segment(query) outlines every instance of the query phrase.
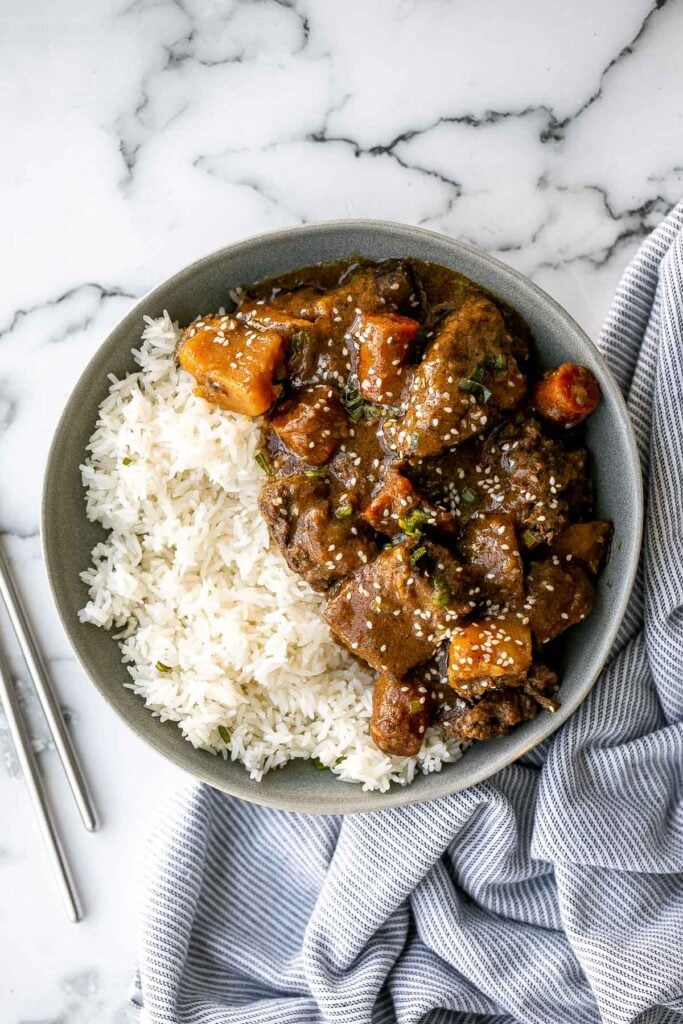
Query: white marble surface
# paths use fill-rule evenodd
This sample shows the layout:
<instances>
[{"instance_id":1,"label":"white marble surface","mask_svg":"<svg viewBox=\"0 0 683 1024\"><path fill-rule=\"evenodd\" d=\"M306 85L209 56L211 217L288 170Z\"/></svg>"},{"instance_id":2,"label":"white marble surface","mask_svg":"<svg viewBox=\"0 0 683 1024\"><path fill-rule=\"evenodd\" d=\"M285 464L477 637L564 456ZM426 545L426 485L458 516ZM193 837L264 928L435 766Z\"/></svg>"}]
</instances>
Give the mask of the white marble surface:
<instances>
[{"instance_id":1,"label":"white marble surface","mask_svg":"<svg viewBox=\"0 0 683 1024\"><path fill-rule=\"evenodd\" d=\"M113 1024L127 1020L125 989L135 961L135 863L148 816L161 790L181 776L125 730L75 665L46 591L39 552L38 513L43 462L53 426L74 380L115 321L154 283L215 246L271 227L331 217L377 216L417 223L462 237L522 269L563 303L592 335L596 333L620 273L642 237L683 192L683 5L673 0L577 0L557 5L538 0L215 0L26 0L2 5L0 15L0 92L5 144L0 169L4 259L0 300L0 532L25 590L102 811L103 830L90 836L81 829L38 714L32 716L41 765L54 794L86 906L85 922L73 927L63 919L0 719L0 1019L7 1024Z\"/></svg>"}]
</instances>

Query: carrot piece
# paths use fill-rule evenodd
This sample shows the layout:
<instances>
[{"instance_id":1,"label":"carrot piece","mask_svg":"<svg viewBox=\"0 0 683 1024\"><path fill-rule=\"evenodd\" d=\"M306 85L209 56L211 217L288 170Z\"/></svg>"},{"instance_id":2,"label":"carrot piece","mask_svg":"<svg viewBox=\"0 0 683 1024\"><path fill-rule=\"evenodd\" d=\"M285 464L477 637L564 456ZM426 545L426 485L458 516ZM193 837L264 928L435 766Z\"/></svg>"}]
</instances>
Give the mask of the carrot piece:
<instances>
[{"instance_id":1,"label":"carrot piece","mask_svg":"<svg viewBox=\"0 0 683 1024\"><path fill-rule=\"evenodd\" d=\"M403 372L405 364L411 359L414 343L421 324L415 320L395 313L360 313L356 321L355 332L359 340L358 359L358 375L361 393L364 398L375 403L397 404L403 387Z\"/></svg>"},{"instance_id":2,"label":"carrot piece","mask_svg":"<svg viewBox=\"0 0 683 1024\"><path fill-rule=\"evenodd\" d=\"M600 388L592 372L585 367L570 363L564 363L544 375L534 388L532 399L533 405L539 414L549 421L569 427L576 425L582 421L596 409L601 399Z\"/></svg>"},{"instance_id":3,"label":"carrot piece","mask_svg":"<svg viewBox=\"0 0 683 1024\"><path fill-rule=\"evenodd\" d=\"M362 517L372 528L391 537L401 532L402 528L400 521L406 519L413 510L420 508L425 514L425 523L438 529L449 531L454 530L455 520L453 514L442 509L433 507L427 500L412 484L409 480L398 472L389 471L386 475L379 490L373 496L362 512Z\"/></svg>"}]
</instances>

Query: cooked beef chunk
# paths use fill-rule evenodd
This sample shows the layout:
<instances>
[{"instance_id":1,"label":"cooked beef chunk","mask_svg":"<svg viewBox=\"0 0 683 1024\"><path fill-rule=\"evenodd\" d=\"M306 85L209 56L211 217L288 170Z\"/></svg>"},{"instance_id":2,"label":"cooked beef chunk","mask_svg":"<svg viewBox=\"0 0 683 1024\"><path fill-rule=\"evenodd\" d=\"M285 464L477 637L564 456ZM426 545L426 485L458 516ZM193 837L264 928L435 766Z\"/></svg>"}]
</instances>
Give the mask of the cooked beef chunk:
<instances>
[{"instance_id":1,"label":"cooked beef chunk","mask_svg":"<svg viewBox=\"0 0 683 1024\"><path fill-rule=\"evenodd\" d=\"M586 617L591 610L595 594L594 585L584 570L577 565L564 563L560 564L559 559L555 556L550 559L532 562L527 578L527 603L531 628L537 643L542 644L554 638L566 629Z\"/></svg>"},{"instance_id":2,"label":"cooked beef chunk","mask_svg":"<svg viewBox=\"0 0 683 1024\"><path fill-rule=\"evenodd\" d=\"M464 742L475 740L485 740L502 736L513 726L536 717L538 706L534 698L526 693L520 688L507 688L487 692L476 704L472 705L459 698L450 710L442 713L441 722L446 736Z\"/></svg>"},{"instance_id":3,"label":"cooked beef chunk","mask_svg":"<svg viewBox=\"0 0 683 1024\"><path fill-rule=\"evenodd\" d=\"M272 427L289 450L305 462L314 465L326 464L340 443L348 436L349 426L336 390L327 385L318 385L300 391L280 409L277 415L272 418Z\"/></svg>"},{"instance_id":4,"label":"cooked beef chunk","mask_svg":"<svg viewBox=\"0 0 683 1024\"><path fill-rule=\"evenodd\" d=\"M461 308L444 319L413 374L407 396L405 415L385 432L393 449L402 457L421 458L435 455L483 431L489 422L492 409L510 409L520 402L525 393L526 383L510 350L510 339L499 311L492 301L483 296L474 295L464 301Z\"/></svg>"},{"instance_id":5,"label":"cooked beef chunk","mask_svg":"<svg viewBox=\"0 0 683 1024\"><path fill-rule=\"evenodd\" d=\"M561 704L551 696L558 691L558 680L557 673L543 663L534 661L522 683L524 691L535 699L540 706L552 713L558 709Z\"/></svg>"},{"instance_id":6,"label":"cooked beef chunk","mask_svg":"<svg viewBox=\"0 0 683 1024\"><path fill-rule=\"evenodd\" d=\"M315 590L324 590L334 582L347 576L369 561L376 552L375 544L346 518L337 518L332 511L328 481L299 474L288 477L270 477L263 485L259 499L259 508L268 526L271 535L280 548L290 568L299 573Z\"/></svg>"},{"instance_id":7,"label":"cooked beef chunk","mask_svg":"<svg viewBox=\"0 0 683 1024\"><path fill-rule=\"evenodd\" d=\"M537 420L520 414L491 433L483 445L477 465L480 470L469 484L476 498L472 508L503 513L513 517L523 544L527 550L550 540L567 525L576 506L582 507L590 485L586 474L586 449L567 450L562 442L544 435Z\"/></svg>"},{"instance_id":8,"label":"cooked beef chunk","mask_svg":"<svg viewBox=\"0 0 683 1024\"><path fill-rule=\"evenodd\" d=\"M384 455L377 433L377 426L374 421L361 420L350 425L348 436L336 452L330 464L330 472L337 479L345 494L344 500L353 504L355 510L359 511L364 506L385 470Z\"/></svg>"},{"instance_id":9,"label":"cooked beef chunk","mask_svg":"<svg viewBox=\"0 0 683 1024\"><path fill-rule=\"evenodd\" d=\"M409 757L415 756L420 751L431 716L431 696L418 671L400 681L386 674L380 676L375 683L371 727L372 736L379 749L388 754Z\"/></svg>"},{"instance_id":10,"label":"cooked beef chunk","mask_svg":"<svg viewBox=\"0 0 683 1024\"><path fill-rule=\"evenodd\" d=\"M298 331L308 331L318 315L317 304L322 293L316 288L299 288L293 291L287 291L265 298L243 299L233 315L239 320L259 330L274 330L290 341Z\"/></svg>"},{"instance_id":11,"label":"cooked beef chunk","mask_svg":"<svg viewBox=\"0 0 683 1024\"><path fill-rule=\"evenodd\" d=\"M361 567L330 597L324 617L336 639L377 670L401 678L412 668L430 657L453 624L471 609L467 572L446 550L428 541L409 539L382 552L372 561Z\"/></svg>"},{"instance_id":12,"label":"cooked beef chunk","mask_svg":"<svg viewBox=\"0 0 683 1024\"><path fill-rule=\"evenodd\" d=\"M514 523L510 516L494 513L482 514L470 521L464 533L460 546L464 555L481 573L482 587L495 605L520 608L524 600L524 568L517 540Z\"/></svg>"}]
</instances>

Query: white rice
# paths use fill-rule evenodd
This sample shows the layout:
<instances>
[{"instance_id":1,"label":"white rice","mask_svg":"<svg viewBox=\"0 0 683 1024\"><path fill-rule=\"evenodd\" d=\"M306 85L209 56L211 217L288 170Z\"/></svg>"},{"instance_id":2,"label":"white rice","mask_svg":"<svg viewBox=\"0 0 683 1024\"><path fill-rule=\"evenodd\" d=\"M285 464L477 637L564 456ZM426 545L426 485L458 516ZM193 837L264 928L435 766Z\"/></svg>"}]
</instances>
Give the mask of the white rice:
<instances>
[{"instance_id":1,"label":"white rice","mask_svg":"<svg viewBox=\"0 0 683 1024\"><path fill-rule=\"evenodd\" d=\"M141 370L112 383L88 447L89 456L82 470L89 519L98 521L111 533L92 553L92 567L81 574L89 589L89 602L80 613L81 620L116 632L133 682L129 684L158 718L176 721L184 737L196 747L242 762L253 780L295 758L315 758L345 781L361 783L365 789L387 790L391 782L410 783L417 771L431 772L460 756L459 747L430 729L418 758L388 757L374 746L369 731L374 674L333 641L322 619L324 600L287 568L258 511L257 498L263 475L255 460L259 431L254 420L219 410L192 394L192 378L174 365L173 353L179 330L167 316L156 321L147 318L140 351L134 353Z\"/></svg>"}]
</instances>

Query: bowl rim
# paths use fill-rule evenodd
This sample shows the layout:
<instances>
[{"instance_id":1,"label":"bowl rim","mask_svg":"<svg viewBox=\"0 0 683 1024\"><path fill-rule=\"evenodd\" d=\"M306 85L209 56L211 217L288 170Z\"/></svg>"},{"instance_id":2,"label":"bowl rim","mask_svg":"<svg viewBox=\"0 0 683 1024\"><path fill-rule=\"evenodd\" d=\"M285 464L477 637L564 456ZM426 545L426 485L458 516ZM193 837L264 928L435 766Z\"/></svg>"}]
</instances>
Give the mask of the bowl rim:
<instances>
[{"instance_id":1,"label":"bowl rim","mask_svg":"<svg viewBox=\"0 0 683 1024\"><path fill-rule=\"evenodd\" d=\"M163 758L200 781L237 798L276 809L326 815L368 813L442 798L491 778L557 731L584 701L607 663L630 598L639 565L644 519L643 476L635 433L622 391L599 348L563 306L526 275L479 248L450 235L401 222L370 218L323 220L288 226L250 235L214 249L183 267L148 290L113 326L91 355L71 389L53 432L45 468L41 498L40 531L42 554L52 599L75 658L89 680L125 725ZM54 457L72 409L89 378L91 366L105 346L128 322L138 321L153 307L155 295L203 267L268 241L324 234L329 231L353 233L369 230L380 234L411 235L437 240L496 269L536 297L542 305L549 306L591 352L608 382L623 426L628 461L633 473L633 504L630 526L631 541L627 571L622 577L621 592L601 641L605 656L579 690L564 701L556 713L546 719L546 728L523 747L517 747L497 757L491 770L486 764L463 780L454 777L449 786L448 771L431 774L438 792L412 796L413 786L392 783L389 790L367 792L358 784L339 782L339 795L323 797L326 807L322 810L320 793L308 793L305 786L300 787L296 798L272 793L250 779L245 768L243 779L236 785L226 776L224 785L204 772L192 758L201 751L188 744L177 757L166 749L160 734L127 717L115 702L109 688L94 675L81 652L77 629L81 624L70 619L58 596L58 567L52 551L51 501ZM377 800L376 808L367 808L368 800ZM149 711L149 722L159 722Z\"/></svg>"}]
</instances>

